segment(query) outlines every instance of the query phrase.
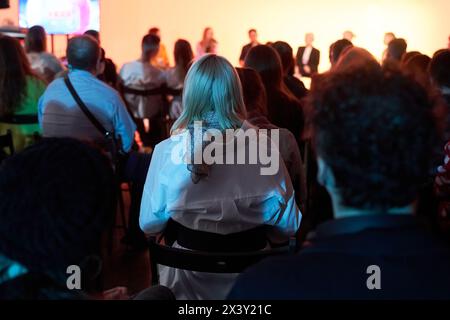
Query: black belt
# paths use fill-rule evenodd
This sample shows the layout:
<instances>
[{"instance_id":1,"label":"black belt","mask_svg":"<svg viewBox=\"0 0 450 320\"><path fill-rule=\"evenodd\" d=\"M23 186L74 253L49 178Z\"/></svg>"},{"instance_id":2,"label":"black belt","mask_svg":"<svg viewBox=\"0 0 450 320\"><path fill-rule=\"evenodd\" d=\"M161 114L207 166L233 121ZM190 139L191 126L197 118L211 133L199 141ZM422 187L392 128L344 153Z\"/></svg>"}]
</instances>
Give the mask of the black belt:
<instances>
[{"instance_id":1,"label":"black belt","mask_svg":"<svg viewBox=\"0 0 450 320\"><path fill-rule=\"evenodd\" d=\"M241 252L256 251L264 249L268 243L266 235L267 228L262 226L241 232L224 235L190 229L171 219L170 218L164 233L166 244L171 245L176 241L181 246L188 249L207 252Z\"/></svg>"}]
</instances>

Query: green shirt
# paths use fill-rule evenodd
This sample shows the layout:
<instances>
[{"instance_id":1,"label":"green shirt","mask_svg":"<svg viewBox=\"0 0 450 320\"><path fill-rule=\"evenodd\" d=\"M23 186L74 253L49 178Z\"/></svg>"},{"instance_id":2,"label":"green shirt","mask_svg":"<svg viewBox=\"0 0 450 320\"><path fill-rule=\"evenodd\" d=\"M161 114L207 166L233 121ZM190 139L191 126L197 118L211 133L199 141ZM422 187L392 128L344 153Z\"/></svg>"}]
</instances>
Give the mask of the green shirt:
<instances>
[{"instance_id":1,"label":"green shirt","mask_svg":"<svg viewBox=\"0 0 450 320\"><path fill-rule=\"evenodd\" d=\"M26 93L20 105L16 110L15 115L38 115L38 103L39 99L43 94L46 88L45 83L37 78L28 75L26 86ZM33 136L35 133L40 134L41 130L39 124L12 124L0 123L0 135L5 134L7 130L12 130L14 145L16 151L20 151L34 142Z\"/></svg>"}]
</instances>

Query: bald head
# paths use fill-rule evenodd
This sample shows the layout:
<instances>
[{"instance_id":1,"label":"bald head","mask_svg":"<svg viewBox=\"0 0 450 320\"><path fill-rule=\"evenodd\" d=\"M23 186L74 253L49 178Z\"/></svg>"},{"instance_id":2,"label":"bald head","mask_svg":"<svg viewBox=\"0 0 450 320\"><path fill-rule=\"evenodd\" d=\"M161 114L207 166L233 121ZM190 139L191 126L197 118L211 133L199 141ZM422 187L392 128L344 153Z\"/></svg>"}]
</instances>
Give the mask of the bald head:
<instances>
[{"instance_id":1,"label":"bald head","mask_svg":"<svg viewBox=\"0 0 450 320\"><path fill-rule=\"evenodd\" d=\"M83 35L81 36L77 36L69 40L67 48L67 57L69 65L74 69L89 71L91 72L96 70L97 65L99 58L100 52L100 48L98 42L92 37L88 35Z\"/></svg>"}]
</instances>

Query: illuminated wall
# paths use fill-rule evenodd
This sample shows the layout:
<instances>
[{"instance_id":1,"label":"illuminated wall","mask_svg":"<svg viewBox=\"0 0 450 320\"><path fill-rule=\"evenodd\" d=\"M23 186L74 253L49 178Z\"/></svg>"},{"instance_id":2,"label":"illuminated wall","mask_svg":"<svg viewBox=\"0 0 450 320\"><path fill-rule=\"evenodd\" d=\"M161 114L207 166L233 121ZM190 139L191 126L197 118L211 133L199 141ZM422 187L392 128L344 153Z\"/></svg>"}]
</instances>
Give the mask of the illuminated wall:
<instances>
[{"instance_id":1,"label":"illuminated wall","mask_svg":"<svg viewBox=\"0 0 450 320\"><path fill-rule=\"evenodd\" d=\"M342 37L342 32L347 29L352 30L357 36L354 44L368 48L375 56L380 57L383 50L383 34L387 31L392 31L408 40L410 50L420 50L430 55L438 49L446 46L450 30L450 0L257 0L101 0L101 24L102 44L108 54L120 65L139 56L140 40L149 27L156 25L162 29L163 42L167 45L171 60L174 41L178 38L184 38L190 41L193 46L198 42L205 26L213 26L219 45L219 52L236 64L239 56L241 46L247 42L247 30L252 27L258 28L261 42L280 40L288 41L295 49L303 43L304 33L311 31L316 34L316 45L322 52L321 70L325 70L329 67L328 58L328 46L334 41ZM0 24L5 17L17 22L17 0L11 0L12 9L0 11ZM56 42L57 54L62 55L65 49L65 37L59 37Z\"/></svg>"}]
</instances>

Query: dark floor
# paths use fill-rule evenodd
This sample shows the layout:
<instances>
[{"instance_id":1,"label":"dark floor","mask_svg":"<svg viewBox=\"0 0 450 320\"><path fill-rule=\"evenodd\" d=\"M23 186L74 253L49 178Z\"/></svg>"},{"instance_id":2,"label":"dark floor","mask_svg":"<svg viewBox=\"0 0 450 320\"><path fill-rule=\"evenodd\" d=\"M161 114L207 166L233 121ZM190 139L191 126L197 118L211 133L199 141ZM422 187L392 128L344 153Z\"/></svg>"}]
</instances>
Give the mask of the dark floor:
<instances>
[{"instance_id":1,"label":"dark floor","mask_svg":"<svg viewBox=\"0 0 450 320\"><path fill-rule=\"evenodd\" d=\"M120 241L124 235L124 229L120 227L122 225L121 216L118 212L116 219L116 227L113 229L112 244L111 248L109 239L105 239L103 258L103 264L102 287L106 290L119 286L127 287L130 296L150 286L151 277L148 251L144 250L139 252L128 248L123 244ZM126 187L124 187L123 196L125 207L125 214L128 218L128 210L130 201L129 194Z\"/></svg>"}]
</instances>

